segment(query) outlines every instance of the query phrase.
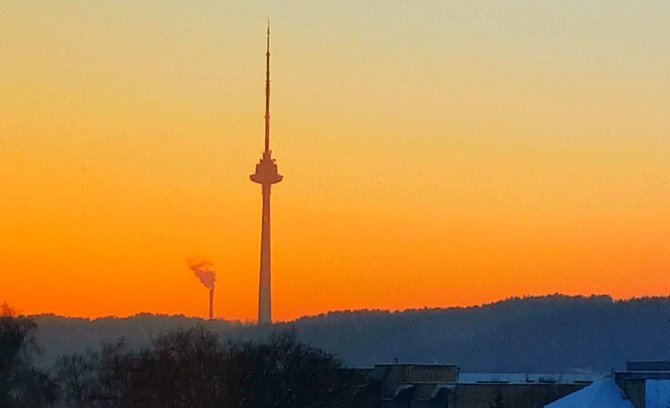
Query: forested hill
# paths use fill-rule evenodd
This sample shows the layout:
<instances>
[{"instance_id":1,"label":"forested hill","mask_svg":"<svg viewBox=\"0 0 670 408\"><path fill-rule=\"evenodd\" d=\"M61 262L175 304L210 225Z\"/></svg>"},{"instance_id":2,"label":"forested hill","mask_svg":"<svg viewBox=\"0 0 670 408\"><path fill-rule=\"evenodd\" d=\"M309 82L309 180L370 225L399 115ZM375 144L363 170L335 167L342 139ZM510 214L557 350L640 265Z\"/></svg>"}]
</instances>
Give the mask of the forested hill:
<instances>
[{"instance_id":1,"label":"forested hill","mask_svg":"<svg viewBox=\"0 0 670 408\"><path fill-rule=\"evenodd\" d=\"M603 371L624 367L627 360L664 359L670 357L670 298L647 298L615 302L608 296L574 297L555 295L546 297L516 298L478 307L410 310L401 312L371 311L353 311L335 312L276 325L271 329L221 321L209 322L181 316L141 315L128 318L108 318L92 320L65 318L48 315L34 316L38 326L38 344L43 350L44 361L52 361L57 354L81 351L124 337L129 344L141 345L161 331L203 323L226 338L234 340L264 340L271 330L295 330L299 340L337 354L350 366L361 367L383 362L457 363L465 371L500 372L561 372L567 370L589 370Z\"/></svg>"}]
</instances>

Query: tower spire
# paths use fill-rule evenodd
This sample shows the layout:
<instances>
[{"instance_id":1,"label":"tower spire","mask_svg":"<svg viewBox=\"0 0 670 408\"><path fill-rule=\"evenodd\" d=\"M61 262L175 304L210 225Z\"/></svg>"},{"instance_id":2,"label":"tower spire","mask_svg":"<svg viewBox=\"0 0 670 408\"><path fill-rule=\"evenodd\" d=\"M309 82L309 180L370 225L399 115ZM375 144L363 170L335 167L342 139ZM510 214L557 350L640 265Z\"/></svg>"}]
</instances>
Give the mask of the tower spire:
<instances>
[{"instance_id":1,"label":"tower spire","mask_svg":"<svg viewBox=\"0 0 670 408\"><path fill-rule=\"evenodd\" d=\"M265 153L268 154L270 153L270 22L268 19L267 32L266 62L266 73L265 96Z\"/></svg>"}]
</instances>

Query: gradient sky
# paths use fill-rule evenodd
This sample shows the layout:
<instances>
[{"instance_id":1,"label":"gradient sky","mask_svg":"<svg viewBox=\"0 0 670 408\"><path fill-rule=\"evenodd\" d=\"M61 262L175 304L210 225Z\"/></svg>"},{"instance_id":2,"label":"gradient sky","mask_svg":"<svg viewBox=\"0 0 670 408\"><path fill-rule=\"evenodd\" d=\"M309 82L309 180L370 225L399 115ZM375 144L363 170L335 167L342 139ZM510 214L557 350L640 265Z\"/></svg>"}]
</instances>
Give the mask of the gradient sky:
<instances>
[{"instance_id":1,"label":"gradient sky","mask_svg":"<svg viewBox=\"0 0 670 408\"><path fill-rule=\"evenodd\" d=\"M232 319L256 318L261 198L260 187L248 181L262 150L265 24L272 19L272 146L285 181L273 188L273 315L280 320L338 309L371 308L396 309L478 304L516 295L609 293L618 298L670 293L670 1L389 1L144 2L3 0L0 9L0 296L22 313L52 313L80 316L126 315L144 312L207 315L207 291L187 268L186 258L209 258L217 267L216 316Z\"/></svg>"}]
</instances>

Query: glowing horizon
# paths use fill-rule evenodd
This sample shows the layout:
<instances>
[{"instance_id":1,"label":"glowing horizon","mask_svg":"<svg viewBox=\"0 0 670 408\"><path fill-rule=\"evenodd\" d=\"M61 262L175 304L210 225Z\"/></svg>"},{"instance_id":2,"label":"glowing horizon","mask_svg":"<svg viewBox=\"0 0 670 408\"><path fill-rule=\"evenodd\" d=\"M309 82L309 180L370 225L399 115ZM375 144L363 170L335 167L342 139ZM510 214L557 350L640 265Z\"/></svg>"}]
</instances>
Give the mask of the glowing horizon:
<instances>
[{"instance_id":1,"label":"glowing horizon","mask_svg":"<svg viewBox=\"0 0 670 408\"><path fill-rule=\"evenodd\" d=\"M184 264L187 258L209 259L216 267L216 317L236 320L256 318L261 192L247 179L263 147L265 27L268 14L272 21L272 148L286 180L273 189L273 313L279 321L336 310L469 306L522 295L603 293L619 299L670 294L670 46L670 4L659 1L637 4L604 2L548 4L517 0L508 3L476 2L375 3L354 1L283 5L274 2L127 4L80 1L57 3L9 1L0 14L1 53L0 82L0 297L22 313L91 317L132 315L140 312L207 316L207 292Z\"/></svg>"}]
</instances>

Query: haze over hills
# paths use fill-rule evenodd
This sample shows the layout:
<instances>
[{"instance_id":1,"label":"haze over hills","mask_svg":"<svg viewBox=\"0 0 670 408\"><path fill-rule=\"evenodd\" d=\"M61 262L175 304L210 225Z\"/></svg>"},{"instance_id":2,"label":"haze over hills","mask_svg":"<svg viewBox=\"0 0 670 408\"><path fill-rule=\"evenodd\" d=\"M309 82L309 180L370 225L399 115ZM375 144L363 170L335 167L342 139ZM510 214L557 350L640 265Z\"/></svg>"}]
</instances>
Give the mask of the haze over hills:
<instances>
[{"instance_id":1,"label":"haze over hills","mask_svg":"<svg viewBox=\"0 0 670 408\"><path fill-rule=\"evenodd\" d=\"M143 314L127 318L104 318L93 320L45 315L33 316L38 324L37 341L43 351L42 364L50 364L59 354L85 351L104 342L113 342L123 337L130 345L141 345L162 331L204 323L225 338L232 340L263 340L273 330L294 330L299 340L337 354L350 366L361 367L383 362L456 363L465 371L498 372L528 372L605 371L624 367L626 360L663 359L670 357L670 297L614 301L608 296L579 297L554 295L542 297L514 298L482 306L462 308L408 310L400 312L369 310L333 312L275 325L271 328L217 320L207 321L190 317Z\"/></svg>"}]
</instances>

